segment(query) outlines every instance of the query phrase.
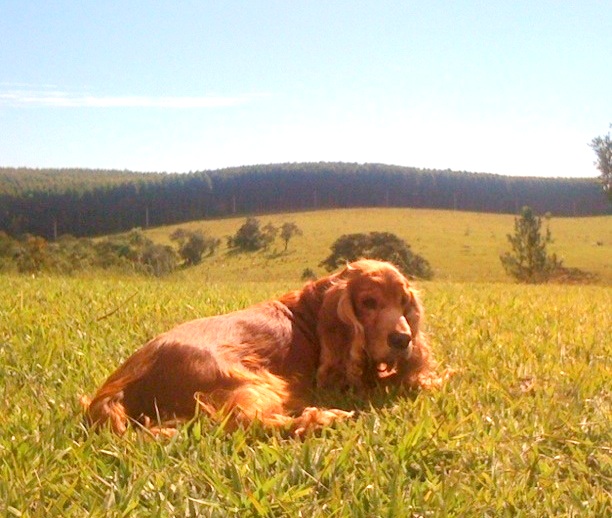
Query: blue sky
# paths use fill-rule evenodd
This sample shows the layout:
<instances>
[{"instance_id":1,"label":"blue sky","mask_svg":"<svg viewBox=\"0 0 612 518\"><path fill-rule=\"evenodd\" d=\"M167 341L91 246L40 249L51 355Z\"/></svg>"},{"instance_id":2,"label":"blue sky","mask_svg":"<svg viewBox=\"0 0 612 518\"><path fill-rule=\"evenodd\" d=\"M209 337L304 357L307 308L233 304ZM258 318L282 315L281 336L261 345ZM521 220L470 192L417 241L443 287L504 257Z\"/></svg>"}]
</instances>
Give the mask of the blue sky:
<instances>
[{"instance_id":1,"label":"blue sky","mask_svg":"<svg viewBox=\"0 0 612 518\"><path fill-rule=\"evenodd\" d=\"M593 151L587 145L593 137L607 133L612 119L612 4L609 0L369 1L280 1L53 1L0 0L0 166L117 168L144 171L182 172L261 163L316 161L373 162L420 167L535 176L596 176Z\"/></svg>"}]
</instances>

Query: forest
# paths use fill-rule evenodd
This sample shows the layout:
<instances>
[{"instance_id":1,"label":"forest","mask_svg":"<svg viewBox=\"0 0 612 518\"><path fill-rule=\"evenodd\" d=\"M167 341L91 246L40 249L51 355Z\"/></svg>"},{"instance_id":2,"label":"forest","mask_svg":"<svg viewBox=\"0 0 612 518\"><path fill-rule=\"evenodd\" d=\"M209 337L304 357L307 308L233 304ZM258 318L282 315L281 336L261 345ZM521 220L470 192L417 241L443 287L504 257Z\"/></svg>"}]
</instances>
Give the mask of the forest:
<instances>
[{"instance_id":1,"label":"forest","mask_svg":"<svg viewBox=\"0 0 612 518\"><path fill-rule=\"evenodd\" d=\"M78 237L101 235L125 231L138 227L145 228L194 220L235 215L356 207L414 207L497 213L518 213L523 205L529 205L537 213L558 216L582 216L610 214L610 205L598 179L516 177L445 170L434 170L376 164L330 163L321 162L260 165L185 173L149 173L113 170L0 168L0 229L12 236L30 234L52 239L68 234Z\"/></svg>"}]
</instances>

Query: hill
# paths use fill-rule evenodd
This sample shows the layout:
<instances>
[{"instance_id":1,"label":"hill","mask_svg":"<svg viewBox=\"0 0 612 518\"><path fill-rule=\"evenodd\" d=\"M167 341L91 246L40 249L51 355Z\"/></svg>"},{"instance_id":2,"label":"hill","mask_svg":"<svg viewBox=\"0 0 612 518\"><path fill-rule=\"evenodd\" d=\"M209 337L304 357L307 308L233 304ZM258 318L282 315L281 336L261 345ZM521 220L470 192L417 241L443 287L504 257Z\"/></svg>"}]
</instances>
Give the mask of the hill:
<instances>
[{"instance_id":1,"label":"hill","mask_svg":"<svg viewBox=\"0 0 612 518\"><path fill-rule=\"evenodd\" d=\"M145 233L155 241L170 244L169 236L178 227L189 229L202 229L212 237L220 238L223 244L219 252L203 261L200 266L185 271L184 275L209 281L268 281L272 279L288 282L298 282L304 269L309 268L322 275L326 271L318 264L329 254L331 245L341 234L376 231L391 232L408 242L415 253L422 255L431 263L436 280L492 282L512 282L501 266L499 254L510 249L506 235L513 232L514 216L509 215L424 209L372 208L328 210L264 215L258 216L263 225L270 222L277 226L289 221L295 222L303 231L303 235L294 237L285 253L279 240L269 251L231 254L225 246L227 236L233 235L244 222L244 217L227 218L194 222L149 230ZM575 267L598 275L603 284L612 284L612 269L610 249L612 245L612 216L582 218L553 218L548 222L555 242L550 247L564 262L565 266Z\"/></svg>"},{"instance_id":2,"label":"hill","mask_svg":"<svg viewBox=\"0 0 612 518\"><path fill-rule=\"evenodd\" d=\"M185 174L137 173L129 171L0 169L0 229L12 234L29 233L50 238L63 234L89 236L124 231L134 227L152 227L206 218L216 218L236 215L356 207L398 207L431 208L506 214L517 213L523 205L529 205L540 214L548 212L556 216L580 216L609 214L610 205L596 179L531 178L421 169L375 164L321 163L303 163L251 166Z\"/></svg>"}]
</instances>

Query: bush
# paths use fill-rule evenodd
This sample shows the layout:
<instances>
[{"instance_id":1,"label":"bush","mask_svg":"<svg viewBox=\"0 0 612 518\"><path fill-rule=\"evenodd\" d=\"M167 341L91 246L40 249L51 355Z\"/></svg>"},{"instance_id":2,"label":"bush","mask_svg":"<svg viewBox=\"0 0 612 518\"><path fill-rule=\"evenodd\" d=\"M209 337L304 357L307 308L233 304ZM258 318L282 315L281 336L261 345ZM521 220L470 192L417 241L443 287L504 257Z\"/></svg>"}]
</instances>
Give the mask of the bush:
<instances>
[{"instance_id":1,"label":"bush","mask_svg":"<svg viewBox=\"0 0 612 518\"><path fill-rule=\"evenodd\" d=\"M133 271L160 276L170 273L177 268L178 256L173 247L157 244L145 236L141 229L135 229L125 234L97 241L65 235L60 237L56 242L49 242L40 236L26 235L16 241L0 231L0 270L11 266L23 273L37 273L43 271L64 274L70 274L90 268L113 269Z\"/></svg>"},{"instance_id":2,"label":"bush","mask_svg":"<svg viewBox=\"0 0 612 518\"><path fill-rule=\"evenodd\" d=\"M191 231L180 228L172 233L170 237L172 241L177 241L179 246L178 252L183 261L183 265L187 266L199 264L202 260L205 253L209 256L213 255L221 242L221 240L207 236L204 232L199 230L195 231Z\"/></svg>"},{"instance_id":3,"label":"bush","mask_svg":"<svg viewBox=\"0 0 612 518\"><path fill-rule=\"evenodd\" d=\"M19 244L16 255L16 262L19 273L34 273L39 272L49 266L51 260L48 251L48 243L44 238L27 234Z\"/></svg>"},{"instance_id":4,"label":"bush","mask_svg":"<svg viewBox=\"0 0 612 518\"><path fill-rule=\"evenodd\" d=\"M89 268L96 264L97 259L95 253L95 248L92 240L85 238L79 238L69 235L62 235L53 246L57 247L58 263L61 264L62 271L68 273Z\"/></svg>"},{"instance_id":5,"label":"bush","mask_svg":"<svg viewBox=\"0 0 612 518\"><path fill-rule=\"evenodd\" d=\"M244 251L255 251L266 248L273 242L276 236L277 230L271 223L267 224L262 230L260 222L257 218L249 217L245 222L238 230L235 235L228 239L228 244L230 248L235 248Z\"/></svg>"},{"instance_id":6,"label":"bush","mask_svg":"<svg viewBox=\"0 0 612 518\"><path fill-rule=\"evenodd\" d=\"M4 232L0 230L0 271L11 269L14 268L15 257L17 253L18 249L18 245L17 241Z\"/></svg>"},{"instance_id":7,"label":"bush","mask_svg":"<svg viewBox=\"0 0 612 518\"><path fill-rule=\"evenodd\" d=\"M320 264L330 271L343 265L361 258L366 258L382 260L393 263L407 276L429 279L433 277L433 272L428 261L419 255L412 252L410 245L394 234L386 232L372 232L368 234L359 233L344 235L337 239L331 247L332 253Z\"/></svg>"},{"instance_id":8,"label":"bush","mask_svg":"<svg viewBox=\"0 0 612 518\"><path fill-rule=\"evenodd\" d=\"M301 276L301 280L305 281L314 280L318 277L317 276L316 274L312 269L307 267L303 271Z\"/></svg>"},{"instance_id":9,"label":"bush","mask_svg":"<svg viewBox=\"0 0 612 518\"><path fill-rule=\"evenodd\" d=\"M286 252L290 240L297 235L302 235L302 231L295 223L289 222L283 223L280 228L275 226L270 222L262 227L260 222L257 218L249 217L245 222L238 230L235 235L228 238L228 247L244 251L255 251L263 249L266 250L271 246L279 235L284 244L284 249Z\"/></svg>"},{"instance_id":10,"label":"bush","mask_svg":"<svg viewBox=\"0 0 612 518\"><path fill-rule=\"evenodd\" d=\"M13 257L16 252L16 248L17 244L16 241L5 232L0 230L0 257Z\"/></svg>"},{"instance_id":11,"label":"bush","mask_svg":"<svg viewBox=\"0 0 612 518\"><path fill-rule=\"evenodd\" d=\"M176 269L178 260L176 252L171 246L158 244L149 241L142 250L141 261L151 275L159 277L170 273Z\"/></svg>"},{"instance_id":12,"label":"bush","mask_svg":"<svg viewBox=\"0 0 612 518\"><path fill-rule=\"evenodd\" d=\"M145 236L141 229L134 229L127 234L112 237L98 242L94 245L95 253L95 266L106 269L110 268L127 269L138 272L159 276L166 275L176 269L178 262L177 254L172 247L157 244Z\"/></svg>"}]
</instances>

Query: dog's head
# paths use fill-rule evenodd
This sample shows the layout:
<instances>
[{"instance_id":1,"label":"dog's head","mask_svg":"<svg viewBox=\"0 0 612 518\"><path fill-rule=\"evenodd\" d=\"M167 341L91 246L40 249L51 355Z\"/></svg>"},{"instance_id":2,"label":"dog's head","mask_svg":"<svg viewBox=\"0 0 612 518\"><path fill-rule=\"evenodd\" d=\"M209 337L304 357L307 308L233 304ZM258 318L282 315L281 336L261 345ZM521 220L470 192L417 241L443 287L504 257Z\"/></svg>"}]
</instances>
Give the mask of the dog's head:
<instances>
[{"instance_id":1,"label":"dog's head","mask_svg":"<svg viewBox=\"0 0 612 518\"><path fill-rule=\"evenodd\" d=\"M336 276L331 287L326 293L319 317L319 332L321 339L321 359L317 380L320 385L335 385L343 380L345 385L360 386L365 364L376 365L381 377L391 371L398 362L408 360L413 352L414 343L418 339L423 309L417 293L398 269L389 263L375 260L360 260L350 264Z\"/></svg>"}]
</instances>

